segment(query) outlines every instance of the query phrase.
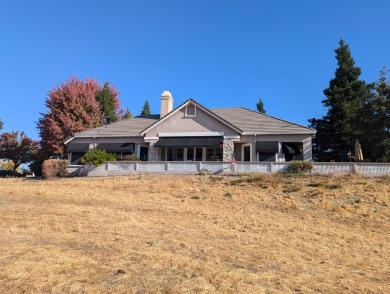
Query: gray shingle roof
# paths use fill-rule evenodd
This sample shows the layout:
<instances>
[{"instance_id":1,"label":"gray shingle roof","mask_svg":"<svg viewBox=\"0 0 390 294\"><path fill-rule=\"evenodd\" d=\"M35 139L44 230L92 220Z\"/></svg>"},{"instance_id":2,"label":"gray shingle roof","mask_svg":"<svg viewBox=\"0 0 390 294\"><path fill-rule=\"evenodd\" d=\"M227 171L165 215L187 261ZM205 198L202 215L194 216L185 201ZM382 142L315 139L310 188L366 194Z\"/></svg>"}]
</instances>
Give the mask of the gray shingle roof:
<instances>
[{"instance_id":1,"label":"gray shingle roof","mask_svg":"<svg viewBox=\"0 0 390 294\"><path fill-rule=\"evenodd\" d=\"M158 115L151 115L149 116L140 116L120 121L114 123L91 129L75 134L75 137L81 137L102 136L133 136L140 135L141 131L157 121L161 117Z\"/></svg>"},{"instance_id":2,"label":"gray shingle roof","mask_svg":"<svg viewBox=\"0 0 390 294\"><path fill-rule=\"evenodd\" d=\"M214 113L243 131L243 134L315 134L316 130L305 127L283 120L267 115L256 112L245 108L239 107L235 107L231 108L221 108L209 109Z\"/></svg>"},{"instance_id":3,"label":"gray shingle roof","mask_svg":"<svg viewBox=\"0 0 390 294\"><path fill-rule=\"evenodd\" d=\"M267 115L262 114L242 107L235 107L231 108L220 108L208 109L227 124L242 131L242 134L316 134L315 130ZM99 137L130 136L140 136L144 130L156 124L160 120L160 115L151 115L149 116L140 116L120 121L85 131L75 134L75 137L90 137L95 136ZM176 108L177 110L180 106Z\"/></svg>"}]
</instances>

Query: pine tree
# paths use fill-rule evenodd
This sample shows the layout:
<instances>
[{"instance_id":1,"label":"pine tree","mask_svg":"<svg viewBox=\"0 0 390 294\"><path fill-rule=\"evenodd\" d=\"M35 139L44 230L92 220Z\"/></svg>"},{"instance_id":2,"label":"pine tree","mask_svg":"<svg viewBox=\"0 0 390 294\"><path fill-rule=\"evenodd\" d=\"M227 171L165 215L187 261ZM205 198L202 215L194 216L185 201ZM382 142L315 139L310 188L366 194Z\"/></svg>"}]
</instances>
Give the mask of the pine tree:
<instances>
[{"instance_id":1,"label":"pine tree","mask_svg":"<svg viewBox=\"0 0 390 294\"><path fill-rule=\"evenodd\" d=\"M335 76L329 83L329 87L323 91L326 97L322 102L328 110L326 115L321 119L309 119L310 126L318 130L313 143L313 152L317 159L325 161L332 159L337 161L344 160L346 155L349 150L353 150L354 144L357 138L363 145L364 137L364 121L362 117L365 105L372 95L373 84L367 84L363 81L359 79L361 73L361 69L355 66L355 62L352 56L348 45L341 39L339 43L339 47L335 50L338 67L335 72Z\"/></svg>"},{"instance_id":2,"label":"pine tree","mask_svg":"<svg viewBox=\"0 0 390 294\"><path fill-rule=\"evenodd\" d=\"M111 122L109 123L116 122L118 119L119 100L117 97L119 93L118 92L114 87L110 86L110 82L105 82L104 86L103 87L100 91L98 91L95 98L99 102L101 109L102 112L106 121Z\"/></svg>"},{"instance_id":3,"label":"pine tree","mask_svg":"<svg viewBox=\"0 0 390 294\"><path fill-rule=\"evenodd\" d=\"M266 111L264 107L264 104L261 98L259 98L259 100L257 104L256 105L258 112L263 113L261 114L266 114Z\"/></svg>"},{"instance_id":4,"label":"pine tree","mask_svg":"<svg viewBox=\"0 0 390 294\"><path fill-rule=\"evenodd\" d=\"M367 147L368 155L372 161L390 161L390 82L386 76L387 71L384 67L380 72L380 78L375 84L375 93L367 104L367 109L365 113L366 123L366 129L365 127L367 142Z\"/></svg>"},{"instance_id":5,"label":"pine tree","mask_svg":"<svg viewBox=\"0 0 390 294\"><path fill-rule=\"evenodd\" d=\"M149 102L146 100L141 113L141 116L144 116L151 115L150 106L149 107Z\"/></svg>"},{"instance_id":6,"label":"pine tree","mask_svg":"<svg viewBox=\"0 0 390 294\"><path fill-rule=\"evenodd\" d=\"M129 108L127 108L124 114L123 119L126 119L133 118L133 114L130 112Z\"/></svg>"},{"instance_id":7,"label":"pine tree","mask_svg":"<svg viewBox=\"0 0 390 294\"><path fill-rule=\"evenodd\" d=\"M0 131L3 127L3 123L0 118Z\"/></svg>"}]
</instances>

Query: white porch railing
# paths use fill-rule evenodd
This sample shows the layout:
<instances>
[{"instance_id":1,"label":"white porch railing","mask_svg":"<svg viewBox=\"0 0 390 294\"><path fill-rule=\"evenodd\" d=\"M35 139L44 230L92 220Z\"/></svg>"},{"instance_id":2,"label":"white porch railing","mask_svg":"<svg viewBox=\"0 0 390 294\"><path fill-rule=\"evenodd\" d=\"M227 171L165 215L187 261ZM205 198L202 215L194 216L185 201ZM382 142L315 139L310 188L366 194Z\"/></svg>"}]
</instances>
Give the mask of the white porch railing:
<instances>
[{"instance_id":1,"label":"white porch railing","mask_svg":"<svg viewBox=\"0 0 390 294\"><path fill-rule=\"evenodd\" d=\"M290 163L262 162L236 162L235 166L228 162L189 162L191 161L181 162L177 161L173 162L146 161L138 162L130 161L132 162L118 161L114 162L110 161L96 168L81 166L71 166L67 169L71 174L89 176L128 175L138 173L166 173L189 174L194 174L198 173L202 170L206 170L212 174L241 173L270 173L285 172ZM321 162L315 162L312 174L350 174L354 173L362 175L373 176L390 175L390 164L386 163L375 163Z\"/></svg>"}]
</instances>

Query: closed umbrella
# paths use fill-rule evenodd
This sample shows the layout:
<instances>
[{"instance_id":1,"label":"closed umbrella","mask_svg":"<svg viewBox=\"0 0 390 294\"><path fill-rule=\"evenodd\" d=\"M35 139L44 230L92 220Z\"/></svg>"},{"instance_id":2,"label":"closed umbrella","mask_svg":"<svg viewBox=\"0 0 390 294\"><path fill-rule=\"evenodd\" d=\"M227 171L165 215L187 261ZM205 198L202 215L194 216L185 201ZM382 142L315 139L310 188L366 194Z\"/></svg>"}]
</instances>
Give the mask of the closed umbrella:
<instances>
[{"instance_id":1,"label":"closed umbrella","mask_svg":"<svg viewBox=\"0 0 390 294\"><path fill-rule=\"evenodd\" d=\"M363 155L361 145L358 140L356 140L355 147L355 161L363 161Z\"/></svg>"}]
</instances>

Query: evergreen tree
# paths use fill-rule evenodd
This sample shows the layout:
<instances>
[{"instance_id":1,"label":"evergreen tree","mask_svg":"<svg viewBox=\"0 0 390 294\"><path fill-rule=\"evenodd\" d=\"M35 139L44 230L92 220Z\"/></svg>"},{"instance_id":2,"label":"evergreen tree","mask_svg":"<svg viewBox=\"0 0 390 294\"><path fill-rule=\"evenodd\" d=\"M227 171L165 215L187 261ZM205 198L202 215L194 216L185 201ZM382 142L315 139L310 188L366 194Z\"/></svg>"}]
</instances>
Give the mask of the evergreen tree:
<instances>
[{"instance_id":1,"label":"evergreen tree","mask_svg":"<svg viewBox=\"0 0 390 294\"><path fill-rule=\"evenodd\" d=\"M127 108L124 114L123 119L126 119L133 118L133 114L130 112L129 108Z\"/></svg>"},{"instance_id":2,"label":"evergreen tree","mask_svg":"<svg viewBox=\"0 0 390 294\"><path fill-rule=\"evenodd\" d=\"M103 87L100 91L98 91L95 98L99 102L101 109L102 112L106 121L111 122L109 123L116 122L118 119L118 114L117 112L119 108L119 100L117 97L119 93L118 92L114 87L110 86L109 82L105 82L104 86Z\"/></svg>"},{"instance_id":3,"label":"evergreen tree","mask_svg":"<svg viewBox=\"0 0 390 294\"><path fill-rule=\"evenodd\" d=\"M264 107L264 104L261 98L259 98L259 100L257 104L256 105L258 112L263 113L261 114L266 114L266 111Z\"/></svg>"},{"instance_id":4,"label":"evergreen tree","mask_svg":"<svg viewBox=\"0 0 390 294\"><path fill-rule=\"evenodd\" d=\"M146 100L141 113L141 116L151 115L150 106L149 107L149 102Z\"/></svg>"},{"instance_id":5,"label":"evergreen tree","mask_svg":"<svg viewBox=\"0 0 390 294\"><path fill-rule=\"evenodd\" d=\"M313 144L313 152L319 161L326 161L331 159L339 161L343 161L348 151L353 150L356 139L362 142L363 150L364 148L364 127L364 120L362 117L365 105L372 95L373 84L367 84L363 81L359 79L361 73L361 69L355 66L355 62L352 56L348 45L341 39L339 43L339 47L335 50L338 67L335 72L335 76L329 83L329 87L323 91L326 97L322 102L328 110L326 115L321 119L309 119L310 127L317 129L317 134Z\"/></svg>"},{"instance_id":6,"label":"evergreen tree","mask_svg":"<svg viewBox=\"0 0 390 294\"><path fill-rule=\"evenodd\" d=\"M380 78L375 84L375 93L367 104L367 109L363 116L366 118L366 129L365 127L367 142L367 146L366 148L371 161L390 161L390 83L386 76L387 70L386 72L385 68L380 71Z\"/></svg>"},{"instance_id":7,"label":"evergreen tree","mask_svg":"<svg viewBox=\"0 0 390 294\"><path fill-rule=\"evenodd\" d=\"M0 131L3 127L3 123L0 118Z\"/></svg>"}]
</instances>

